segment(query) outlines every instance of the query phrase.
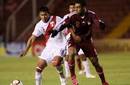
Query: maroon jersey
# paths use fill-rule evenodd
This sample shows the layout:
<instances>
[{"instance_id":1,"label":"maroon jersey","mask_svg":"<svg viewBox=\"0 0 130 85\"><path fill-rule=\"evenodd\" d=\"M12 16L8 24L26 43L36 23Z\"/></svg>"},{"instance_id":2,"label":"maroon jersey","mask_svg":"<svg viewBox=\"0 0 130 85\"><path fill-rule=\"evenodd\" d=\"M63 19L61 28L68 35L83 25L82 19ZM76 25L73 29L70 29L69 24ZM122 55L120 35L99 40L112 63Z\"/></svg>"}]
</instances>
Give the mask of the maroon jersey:
<instances>
[{"instance_id":1,"label":"maroon jersey","mask_svg":"<svg viewBox=\"0 0 130 85\"><path fill-rule=\"evenodd\" d=\"M83 16L77 15L79 14L73 14L75 15L71 16L69 20L68 19L66 23L69 23L74 26L75 30L75 34L78 35L83 39L85 38L86 39L90 39L92 36L92 31L93 27L99 27L99 20L94 12L88 10L88 11L85 12Z\"/></svg>"},{"instance_id":2,"label":"maroon jersey","mask_svg":"<svg viewBox=\"0 0 130 85\"><path fill-rule=\"evenodd\" d=\"M72 15L67 21L66 19L66 23L71 24L73 27L74 25L75 33L75 34L81 37L81 42L79 43L75 43L75 42L72 36L71 37L69 42L69 46L75 46L77 51L81 48L87 57L97 57L97 53L95 48L93 44L92 37L92 32L93 28L99 28L99 20L94 12L88 10L88 11L85 12L83 16L81 16L77 14Z\"/></svg>"}]
</instances>

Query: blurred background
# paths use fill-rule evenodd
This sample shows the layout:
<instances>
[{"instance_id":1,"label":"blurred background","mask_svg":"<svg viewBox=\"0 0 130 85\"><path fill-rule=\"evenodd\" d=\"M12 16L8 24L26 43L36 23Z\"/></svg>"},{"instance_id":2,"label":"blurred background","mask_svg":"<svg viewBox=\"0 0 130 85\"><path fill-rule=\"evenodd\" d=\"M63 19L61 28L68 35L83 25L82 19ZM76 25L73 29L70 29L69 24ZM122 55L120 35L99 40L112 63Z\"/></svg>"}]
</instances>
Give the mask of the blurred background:
<instances>
[{"instance_id":1,"label":"blurred background","mask_svg":"<svg viewBox=\"0 0 130 85\"><path fill-rule=\"evenodd\" d=\"M42 6L43 5L47 5L53 15L57 15L62 17L66 14L68 13L68 4L72 1L70 0L0 0L0 50L2 54L0 54L0 55L7 54L5 53L13 55L18 54L25 48L27 40L31 34L37 21L38 21L38 8ZM130 4L130 0L86 0L82 0L80 1L85 1L87 9L94 11L105 23L106 24L106 28L104 32L97 29L93 30L94 37L95 43L96 46L100 53L101 52L126 51L130 51ZM39 42L40 38L33 46L33 55L40 52L42 48L41 49L42 44L43 43Z\"/></svg>"}]
</instances>

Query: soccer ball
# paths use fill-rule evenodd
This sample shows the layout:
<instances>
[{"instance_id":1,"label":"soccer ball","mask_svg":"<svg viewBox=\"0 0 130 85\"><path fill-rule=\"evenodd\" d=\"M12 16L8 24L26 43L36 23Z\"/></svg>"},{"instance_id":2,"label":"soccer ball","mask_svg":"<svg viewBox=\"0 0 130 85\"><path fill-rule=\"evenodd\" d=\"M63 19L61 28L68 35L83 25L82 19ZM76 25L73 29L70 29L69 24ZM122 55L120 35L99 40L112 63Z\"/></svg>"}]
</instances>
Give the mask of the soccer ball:
<instances>
[{"instance_id":1,"label":"soccer ball","mask_svg":"<svg viewBox=\"0 0 130 85\"><path fill-rule=\"evenodd\" d=\"M13 80L10 85L23 85L23 83L19 80Z\"/></svg>"}]
</instances>

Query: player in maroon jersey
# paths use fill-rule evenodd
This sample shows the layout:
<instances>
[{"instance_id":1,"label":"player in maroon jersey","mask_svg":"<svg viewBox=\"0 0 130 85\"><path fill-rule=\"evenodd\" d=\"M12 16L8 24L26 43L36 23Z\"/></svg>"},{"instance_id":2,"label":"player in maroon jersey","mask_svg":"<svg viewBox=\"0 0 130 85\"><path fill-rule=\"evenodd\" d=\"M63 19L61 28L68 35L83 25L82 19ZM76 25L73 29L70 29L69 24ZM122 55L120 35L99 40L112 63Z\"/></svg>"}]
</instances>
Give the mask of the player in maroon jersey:
<instances>
[{"instance_id":1,"label":"player in maroon jersey","mask_svg":"<svg viewBox=\"0 0 130 85\"><path fill-rule=\"evenodd\" d=\"M62 30L66 26L70 28L71 32L71 38L69 44L68 53L69 51L69 66L71 74L71 76L75 76L74 63L74 55L76 54L75 50L77 51L81 48L85 54L90 60L95 68L101 80L102 84L103 85L109 85L105 79L104 73L102 68L100 64L99 63L96 50L93 43L92 34L92 29L95 28L99 28L104 29L105 26L103 22L100 20L98 18L94 12L87 10L84 4L79 2L76 2L75 5L75 9L77 13L77 14L72 15L70 18L66 19L66 23L62 25L58 31ZM52 35L53 38L54 36L54 35L58 32L54 31ZM73 84L76 85L78 84Z\"/></svg>"},{"instance_id":2,"label":"player in maroon jersey","mask_svg":"<svg viewBox=\"0 0 130 85\"><path fill-rule=\"evenodd\" d=\"M89 64L87 58L87 56L86 58L81 48L80 50L77 54L76 58L78 69L79 69L79 73L80 75L85 73L86 78L94 78L96 77L92 75L90 71ZM65 15L63 19L64 19L71 16L71 14L72 16L75 11L75 3L70 3L69 6L69 13ZM67 59L68 57L67 53L68 54L67 52L64 63L65 65L65 70L67 79L69 76L69 68L67 60L69 59ZM63 31L65 31L67 41L69 41L70 37L70 33L71 34L67 28ZM84 69L83 69L81 65L83 65ZM82 63L81 61L82 59Z\"/></svg>"}]
</instances>

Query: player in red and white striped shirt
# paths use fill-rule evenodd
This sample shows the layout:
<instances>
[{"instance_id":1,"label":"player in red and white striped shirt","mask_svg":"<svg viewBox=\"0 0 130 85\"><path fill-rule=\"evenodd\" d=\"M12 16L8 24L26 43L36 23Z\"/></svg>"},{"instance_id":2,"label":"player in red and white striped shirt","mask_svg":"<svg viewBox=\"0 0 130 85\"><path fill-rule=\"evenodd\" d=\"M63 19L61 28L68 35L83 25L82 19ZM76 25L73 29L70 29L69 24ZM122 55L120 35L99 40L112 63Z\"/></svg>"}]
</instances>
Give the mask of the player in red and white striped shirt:
<instances>
[{"instance_id":1,"label":"player in red and white striped shirt","mask_svg":"<svg viewBox=\"0 0 130 85\"><path fill-rule=\"evenodd\" d=\"M51 33L54 29L55 24L61 21L62 19L60 17L56 16L51 16L47 7L41 7L39 13L39 15L41 19L36 25L31 37L29 39L27 43L27 46L25 50L21 55L22 56L20 57L25 56L29 49L31 45L35 40L38 37L43 34L45 37L46 41L46 45L44 49L39 57L39 58L36 69L35 75L36 85L42 85L41 80L42 80L42 76L41 74L45 67L47 67L48 62L49 63L52 63L56 68L58 72L60 77L61 85L66 85L65 77L63 73L63 68L61 64L63 58L62 57L65 50L66 42L66 40L64 35L61 31L55 38L50 37L51 35Z\"/></svg>"}]
</instances>

